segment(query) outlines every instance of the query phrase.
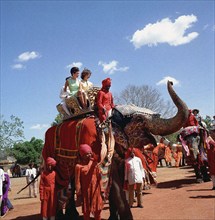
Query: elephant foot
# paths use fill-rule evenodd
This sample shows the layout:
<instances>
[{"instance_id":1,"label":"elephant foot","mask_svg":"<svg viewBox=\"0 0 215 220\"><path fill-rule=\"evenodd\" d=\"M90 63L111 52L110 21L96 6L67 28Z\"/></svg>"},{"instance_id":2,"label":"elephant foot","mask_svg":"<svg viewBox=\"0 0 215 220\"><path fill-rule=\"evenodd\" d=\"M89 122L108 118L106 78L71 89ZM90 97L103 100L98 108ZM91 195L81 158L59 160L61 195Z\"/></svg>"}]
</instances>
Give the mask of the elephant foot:
<instances>
[{"instance_id":1,"label":"elephant foot","mask_svg":"<svg viewBox=\"0 0 215 220\"><path fill-rule=\"evenodd\" d=\"M62 211L63 210L61 210L57 212L56 216L56 220L61 220L65 219L64 215Z\"/></svg>"},{"instance_id":2,"label":"elephant foot","mask_svg":"<svg viewBox=\"0 0 215 220\"><path fill-rule=\"evenodd\" d=\"M64 220L71 220L71 219L75 220L79 220L80 218L79 219L79 214L75 208L73 211L67 209L64 217Z\"/></svg>"},{"instance_id":3,"label":"elephant foot","mask_svg":"<svg viewBox=\"0 0 215 220\"><path fill-rule=\"evenodd\" d=\"M210 178L206 178L202 180L205 182L210 182L212 180Z\"/></svg>"}]
</instances>

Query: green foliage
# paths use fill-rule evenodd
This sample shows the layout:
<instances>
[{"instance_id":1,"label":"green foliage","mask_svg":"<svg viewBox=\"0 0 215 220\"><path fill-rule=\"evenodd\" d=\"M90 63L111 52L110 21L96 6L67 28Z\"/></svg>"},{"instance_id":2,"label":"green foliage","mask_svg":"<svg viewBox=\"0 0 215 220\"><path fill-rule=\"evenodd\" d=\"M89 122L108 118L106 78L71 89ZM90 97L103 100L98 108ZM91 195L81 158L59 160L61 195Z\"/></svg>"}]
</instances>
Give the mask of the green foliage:
<instances>
[{"instance_id":1,"label":"green foliage","mask_svg":"<svg viewBox=\"0 0 215 220\"><path fill-rule=\"evenodd\" d=\"M6 121L3 116L2 114L0 117L0 150L2 151L12 147L15 143L21 142L24 138L24 134L23 129L24 129L23 122L18 117L11 115L10 117L10 121Z\"/></svg>"},{"instance_id":2,"label":"green foliage","mask_svg":"<svg viewBox=\"0 0 215 220\"><path fill-rule=\"evenodd\" d=\"M50 125L53 126L57 125L61 123L62 123L63 119L62 121L62 117L61 114L59 114L55 117L55 121Z\"/></svg>"},{"instance_id":3,"label":"green foliage","mask_svg":"<svg viewBox=\"0 0 215 220\"><path fill-rule=\"evenodd\" d=\"M165 136L171 143L177 143L178 141L178 139L177 138L180 132L175 132L175 133Z\"/></svg>"},{"instance_id":4,"label":"green foliage","mask_svg":"<svg viewBox=\"0 0 215 220\"><path fill-rule=\"evenodd\" d=\"M43 146L43 140L39 139L36 139L34 136L30 141L26 141L22 143L20 143L14 144L14 146L11 150L11 152L16 159L18 163L22 164L26 164L30 162L34 162L36 164L40 163L40 159Z\"/></svg>"},{"instance_id":5,"label":"green foliage","mask_svg":"<svg viewBox=\"0 0 215 220\"><path fill-rule=\"evenodd\" d=\"M206 123L207 127L207 129L211 129L212 124L212 120L211 117L206 115L207 116L203 119L201 120Z\"/></svg>"}]
</instances>

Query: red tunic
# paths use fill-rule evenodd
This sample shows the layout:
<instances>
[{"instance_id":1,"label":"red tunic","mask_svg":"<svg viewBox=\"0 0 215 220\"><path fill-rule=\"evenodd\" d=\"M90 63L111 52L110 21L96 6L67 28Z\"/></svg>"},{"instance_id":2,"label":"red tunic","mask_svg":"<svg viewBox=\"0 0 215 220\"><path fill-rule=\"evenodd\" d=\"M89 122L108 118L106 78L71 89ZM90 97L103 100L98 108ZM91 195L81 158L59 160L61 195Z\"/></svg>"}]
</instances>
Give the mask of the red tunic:
<instances>
[{"instance_id":1,"label":"red tunic","mask_svg":"<svg viewBox=\"0 0 215 220\"><path fill-rule=\"evenodd\" d=\"M55 182L56 172L54 171L50 172L44 171L41 175L39 190L40 194L41 206L41 213L42 217L46 217L47 218L53 216L55 216L56 212L56 201L57 201L56 197Z\"/></svg>"},{"instance_id":2,"label":"red tunic","mask_svg":"<svg viewBox=\"0 0 215 220\"><path fill-rule=\"evenodd\" d=\"M190 114L187 121L185 126L183 127L194 126L198 126L198 122L194 115L191 113Z\"/></svg>"},{"instance_id":3,"label":"red tunic","mask_svg":"<svg viewBox=\"0 0 215 220\"><path fill-rule=\"evenodd\" d=\"M76 191L77 195L81 195L83 199L83 203L82 208L83 213L94 213L98 211L103 209L103 201L101 195L101 176L99 170L100 169L96 166L97 162L92 159L87 165L77 164L75 170L75 179Z\"/></svg>"},{"instance_id":4,"label":"red tunic","mask_svg":"<svg viewBox=\"0 0 215 220\"><path fill-rule=\"evenodd\" d=\"M208 144L209 142L210 147L207 151L208 163L209 167L209 171L210 175L215 175L215 141L211 138L209 136L208 140Z\"/></svg>"},{"instance_id":5,"label":"red tunic","mask_svg":"<svg viewBox=\"0 0 215 220\"><path fill-rule=\"evenodd\" d=\"M150 158L147 158L147 161L149 166L152 171L152 172L156 172L157 171L158 157L158 147L153 148L155 147L151 144L150 144L148 145L147 145L144 149L147 154Z\"/></svg>"},{"instance_id":6,"label":"red tunic","mask_svg":"<svg viewBox=\"0 0 215 220\"><path fill-rule=\"evenodd\" d=\"M106 120L108 111L114 107L112 93L108 91L106 91L102 89L98 92L97 99L97 104L99 112L99 118L101 122L102 122ZM105 112L104 113L104 108L107 111Z\"/></svg>"}]
</instances>

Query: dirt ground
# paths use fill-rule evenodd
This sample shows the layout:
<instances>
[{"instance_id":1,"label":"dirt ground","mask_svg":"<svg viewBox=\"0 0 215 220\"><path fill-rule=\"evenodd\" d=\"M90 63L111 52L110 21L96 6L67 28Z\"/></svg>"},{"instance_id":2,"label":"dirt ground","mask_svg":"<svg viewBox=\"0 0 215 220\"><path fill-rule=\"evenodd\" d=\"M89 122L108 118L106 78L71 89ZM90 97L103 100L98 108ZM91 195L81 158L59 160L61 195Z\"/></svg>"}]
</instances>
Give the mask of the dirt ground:
<instances>
[{"instance_id":1,"label":"dirt ground","mask_svg":"<svg viewBox=\"0 0 215 220\"><path fill-rule=\"evenodd\" d=\"M153 187L149 190L143 190L143 202L144 208L132 208L133 216L135 220L199 220L215 220L215 191L210 189L212 188L212 182L203 183L199 184L195 183L194 171L189 167L174 168L176 167L169 168L165 167L163 168L158 168L158 175L157 179L158 183L157 187ZM26 189L19 194L16 193L26 184L25 176L20 178L11 178L12 186L12 190L9 194L9 197L14 207L14 209L8 212L6 216L2 219L7 220L40 220L40 203L39 198L28 198L28 189ZM106 204L104 209L102 212L102 220L108 219L109 215L108 204ZM81 209L78 208L79 212L81 216Z\"/></svg>"}]
</instances>

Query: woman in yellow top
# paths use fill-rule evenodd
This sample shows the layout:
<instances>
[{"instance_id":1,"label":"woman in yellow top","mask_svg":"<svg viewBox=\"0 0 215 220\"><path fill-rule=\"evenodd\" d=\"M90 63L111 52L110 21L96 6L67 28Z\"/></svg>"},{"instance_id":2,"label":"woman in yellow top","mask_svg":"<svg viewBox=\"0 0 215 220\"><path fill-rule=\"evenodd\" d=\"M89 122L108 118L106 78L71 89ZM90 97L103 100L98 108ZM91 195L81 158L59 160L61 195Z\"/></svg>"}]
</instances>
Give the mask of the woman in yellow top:
<instances>
[{"instance_id":1,"label":"woman in yellow top","mask_svg":"<svg viewBox=\"0 0 215 220\"><path fill-rule=\"evenodd\" d=\"M84 106L86 109L88 102L87 104L88 99L87 94L86 92L91 88L93 87L93 83L88 80L90 77L92 73L91 72L89 69L84 69L81 74L81 78L82 80L80 82L80 90L83 95L83 100Z\"/></svg>"}]
</instances>

